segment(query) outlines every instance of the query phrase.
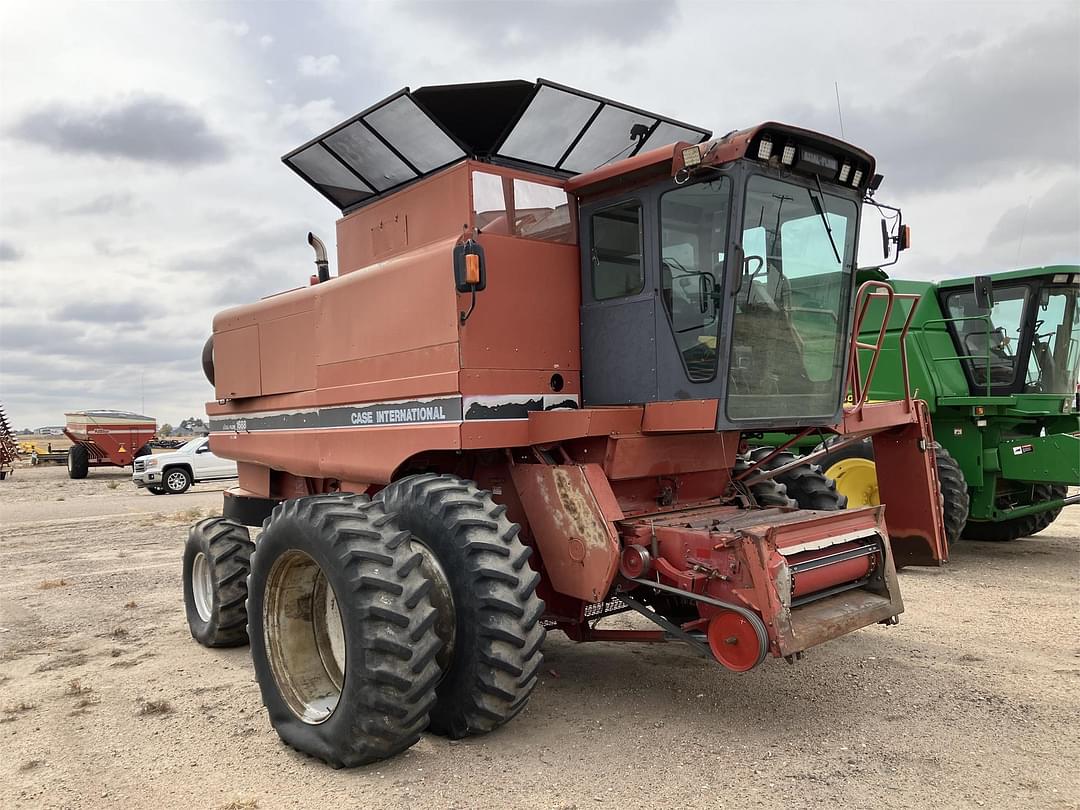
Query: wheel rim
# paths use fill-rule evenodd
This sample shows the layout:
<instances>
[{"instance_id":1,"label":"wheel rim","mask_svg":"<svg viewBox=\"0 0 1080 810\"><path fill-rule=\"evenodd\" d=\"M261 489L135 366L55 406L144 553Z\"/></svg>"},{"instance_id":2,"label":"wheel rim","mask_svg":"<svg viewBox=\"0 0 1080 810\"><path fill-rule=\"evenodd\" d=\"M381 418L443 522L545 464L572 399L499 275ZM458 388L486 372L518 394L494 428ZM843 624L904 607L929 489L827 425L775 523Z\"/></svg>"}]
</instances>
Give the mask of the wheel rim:
<instances>
[{"instance_id":1,"label":"wheel rim","mask_svg":"<svg viewBox=\"0 0 1080 810\"><path fill-rule=\"evenodd\" d=\"M169 475L166 482L169 489L176 491L183 489L186 483L186 478L182 472L174 472Z\"/></svg>"},{"instance_id":2,"label":"wheel rim","mask_svg":"<svg viewBox=\"0 0 1080 810\"><path fill-rule=\"evenodd\" d=\"M434 629L436 634L443 643L441 649L436 656L436 660L442 672L441 680L449 670L453 657L456 634L456 615L452 591L447 575L434 553L423 540L413 536L411 540L411 549L422 556L421 570L425 577L432 582L433 587L429 592L429 597L437 615Z\"/></svg>"},{"instance_id":3,"label":"wheel rim","mask_svg":"<svg viewBox=\"0 0 1080 810\"><path fill-rule=\"evenodd\" d=\"M871 460L860 458L851 458L835 462L825 472L825 476L836 481L837 491L848 498L848 508L880 505L880 501L875 463Z\"/></svg>"},{"instance_id":4,"label":"wheel rim","mask_svg":"<svg viewBox=\"0 0 1080 810\"><path fill-rule=\"evenodd\" d=\"M192 594L196 609L202 621L209 622L212 616L213 594L213 584L209 562L205 554L199 552L196 556L193 564L191 578Z\"/></svg>"},{"instance_id":5,"label":"wheel rim","mask_svg":"<svg viewBox=\"0 0 1080 810\"><path fill-rule=\"evenodd\" d=\"M347 646L341 614L335 592L318 565L308 554L291 549L275 561L266 584L263 617L267 658L278 690L285 702L300 720L312 725L324 722L333 714L340 700L346 670Z\"/></svg>"}]
</instances>

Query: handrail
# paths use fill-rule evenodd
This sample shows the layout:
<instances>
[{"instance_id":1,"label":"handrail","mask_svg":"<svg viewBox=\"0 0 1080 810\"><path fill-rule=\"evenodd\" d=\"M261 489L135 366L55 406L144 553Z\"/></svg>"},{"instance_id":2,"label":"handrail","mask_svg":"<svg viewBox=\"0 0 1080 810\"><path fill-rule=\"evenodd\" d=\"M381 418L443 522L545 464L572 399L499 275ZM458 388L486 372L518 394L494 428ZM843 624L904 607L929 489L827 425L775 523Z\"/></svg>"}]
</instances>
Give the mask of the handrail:
<instances>
[{"instance_id":1,"label":"handrail","mask_svg":"<svg viewBox=\"0 0 1080 810\"><path fill-rule=\"evenodd\" d=\"M868 280L861 285L856 294L856 312L851 340L848 370L852 404L845 412L852 414L860 414L868 396L886 336L895 300L910 300L912 304L905 318L899 337L899 347L904 388L904 406L909 412L912 406L906 338L909 331L919 297L917 293L896 293L891 286L882 281ZM859 337L871 300L875 297L887 297L886 306L876 340L872 343L861 341ZM871 351L872 355L865 380L863 381L859 349ZM879 291L872 292L875 287Z\"/></svg>"},{"instance_id":2,"label":"handrail","mask_svg":"<svg viewBox=\"0 0 1080 810\"><path fill-rule=\"evenodd\" d=\"M990 339L990 334L993 325L989 314L968 316L958 316L930 319L922 323L919 328L920 333L925 333L929 324L946 324L963 321L980 320L985 321L986 327L985 333L987 349L985 355L957 355L938 357L934 356L930 341L926 341L925 344L930 352L930 360L935 363L947 360L981 360L985 361L986 377L986 395L990 397L992 389ZM948 336L952 341L952 335ZM961 346L964 342L961 338ZM1016 372L1014 367L1014 379Z\"/></svg>"}]
</instances>

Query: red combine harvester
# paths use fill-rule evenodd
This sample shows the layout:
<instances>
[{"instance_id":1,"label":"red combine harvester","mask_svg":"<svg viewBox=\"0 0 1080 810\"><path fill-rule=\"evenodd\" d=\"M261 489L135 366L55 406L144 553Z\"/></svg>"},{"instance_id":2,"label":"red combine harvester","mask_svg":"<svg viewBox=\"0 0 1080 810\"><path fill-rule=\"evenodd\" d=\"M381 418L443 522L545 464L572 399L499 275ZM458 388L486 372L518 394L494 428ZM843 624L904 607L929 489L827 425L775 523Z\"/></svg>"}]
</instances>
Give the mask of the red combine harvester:
<instances>
[{"instance_id":1,"label":"red combine harvester","mask_svg":"<svg viewBox=\"0 0 1080 810\"><path fill-rule=\"evenodd\" d=\"M402 90L284 157L284 162L344 212L337 225L339 275L331 279L323 244L312 235L317 270L310 285L218 314L204 360L217 400L208 404L213 452L238 461L239 486L225 494L224 515L193 526L185 554L185 594L192 635L206 646L251 643L255 671L272 723L286 743L340 767L392 756L415 742L425 728L454 738L491 731L519 713L537 682L545 630L559 629L576 641L686 642L733 671L747 671L771 656L794 660L809 648L871 624L894 624L902 610L896 564L939 564L946 556L928 417L921 401L869 403L856 345L875 355L880 345L853 342L870 298L899 299L885 285L853 284L861 204L881 183L870 154L828 136L773 122L712 139L708 131L553 83L518 81ZM779 449L751 454L745 437L779 430L840 434L839 444L872 436L888 513L881 506L850 510L820 469ZM628 610L649 620L652 630L599 627L601 620ZM263 526L253 544L247 526Z\"/></svg>"},{"instance_id":2,"label":"red combine harvester","mask_svg":"<svg viewBox=\"0 0 1080 810\"><path fill-rule=\"evenodd\" d=\"M108 410L88 410L66 413L64 433L73 443L67 454L67 466L69 479L85 479L90 467L109 466L125 467L133 465L133 459L151 454L149 442L155 438L157 426L154 418L124 411Z\"/></svg>"}]
</instances>

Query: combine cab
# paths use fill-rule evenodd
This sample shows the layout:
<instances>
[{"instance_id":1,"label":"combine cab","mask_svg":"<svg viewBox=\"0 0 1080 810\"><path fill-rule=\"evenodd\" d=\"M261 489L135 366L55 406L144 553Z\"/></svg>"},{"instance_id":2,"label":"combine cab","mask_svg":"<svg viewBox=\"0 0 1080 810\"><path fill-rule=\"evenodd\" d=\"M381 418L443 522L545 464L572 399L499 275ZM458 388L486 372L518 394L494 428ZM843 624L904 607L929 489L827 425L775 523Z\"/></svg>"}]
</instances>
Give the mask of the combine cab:
<instances>
[{"instance_id":1,"label":"combine cab","mask_svg":"<svg viewBox=\"0 0 1080 810\"><path fill-rule=\"evenodd\" d=\"M286 164L344 212L337 229L339 275L331 279L320 240L311 285L218 314L204 364L216 391L208 409L213 451L238 462L239 485L225 496L224 515L193 526L184 558L187 611L193 637L211 647L251 642L255 670L272 722L285 742L338 766L371 762L408 748L425 728L454 738L493 730L520 712L537 681L545 630L558 629L577 641L685 642L733 671L744 672L775 656L794 660L809 648L870 625L894 623L903 609L895 573L897 563L940 564L945 556L927 411L906 393L895 402L869 403L862 387L845 407L849 379L862 380L850 324L872 300L891 308L899 296L878 282L856 286L854 260L862 200L881 183L870 154L831 137L772 122L713 139L707 130L542 81L432 87L395 94L284 157ZM845 510L833 484L812 466L788 460L785 448L750 454L747 438L785 428L800 436L829 430L848 443L871 437L906 508ZM645 617L651 630L601 627L604 618L628 610ZM248 526L264 527L254 544Z\"/></svg>"},{"instance_id":2,"label":"combine cab","mask_svg":"<svg viewBox=\"0 0 1080 810\"><path fill-rule=\"evenodd\" d=\"M1080 496L1068 496L1068 486L1080 486L1080 404L1077 394L1080 342L1080 266L1043 267L939 282L888 280L890 288L918 299L889 318L881 306L873 305L863 323L863 339L885 333L880 372L869 387L871 397L885 399L902 395L907 375L929 406L942 450L937 455L949 538L1006 541L1037 533L1051 524L1066 505L1078 503ZM854 507L894 502L880 490L873 447L855 444L828 454L822 464ZM901 346L908 360L901 363ZM905 318L911 326L902 333Z\"/></svg>"},{"instance_id":3,"label":"combine cab","mask_svg":"<svg viewBox=\"0 0 1080 810\"><path fill-rule=\"evenodd\" d=\"M154 418L123 411L107 410L90 410L67 413L64 433L73 443L67 454L68 475L73 479L81 479L86 477L90 468L100 466L132 466L134 459L152 453L148 443L156 436L156 422Z\"/></svg>"}]
</instances>

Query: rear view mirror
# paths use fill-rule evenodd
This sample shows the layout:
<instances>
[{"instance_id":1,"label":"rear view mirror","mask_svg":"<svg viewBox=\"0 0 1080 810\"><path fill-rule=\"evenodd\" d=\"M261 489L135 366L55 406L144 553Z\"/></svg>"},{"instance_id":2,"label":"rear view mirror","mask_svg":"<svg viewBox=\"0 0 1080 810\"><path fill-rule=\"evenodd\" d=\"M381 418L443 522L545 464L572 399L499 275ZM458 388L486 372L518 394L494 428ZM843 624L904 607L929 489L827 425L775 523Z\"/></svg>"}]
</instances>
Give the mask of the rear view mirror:
<instances>
[{"instance_id":1,"label":"rear view mirror","mask_svg":"<svg viewBox=\"0 0 1080 810\"><path fill-rule=\"evenodd\" d=\"M976 276L974 280L974 295L977 307L980 312L987 312L991 311L994 305L992 282L990 276Z\"/></svg>"},{"instance_id":2,"label":"rear view mirror","mask_svg":"<svg viewBox=\"0 0 1080 810\"><path fill-rule=\"evenodd\" d=\"M883 258L887 260L890 256L890 239L887 220L883 217L880 221L883 252Z\"/></svg>"},{"instance_id":3,"label":"rear view mirror","mask_svg":"<svg viewBox=\"0 0 1080 810\"><path fill-rule=\"evenodd\" d=\"M456 290L460 293L478 292L484 290L486 286L486 271L483 248L475 242L470 241L456 245L453 252L453 260Z\"/></svg>"}]
</instances>

